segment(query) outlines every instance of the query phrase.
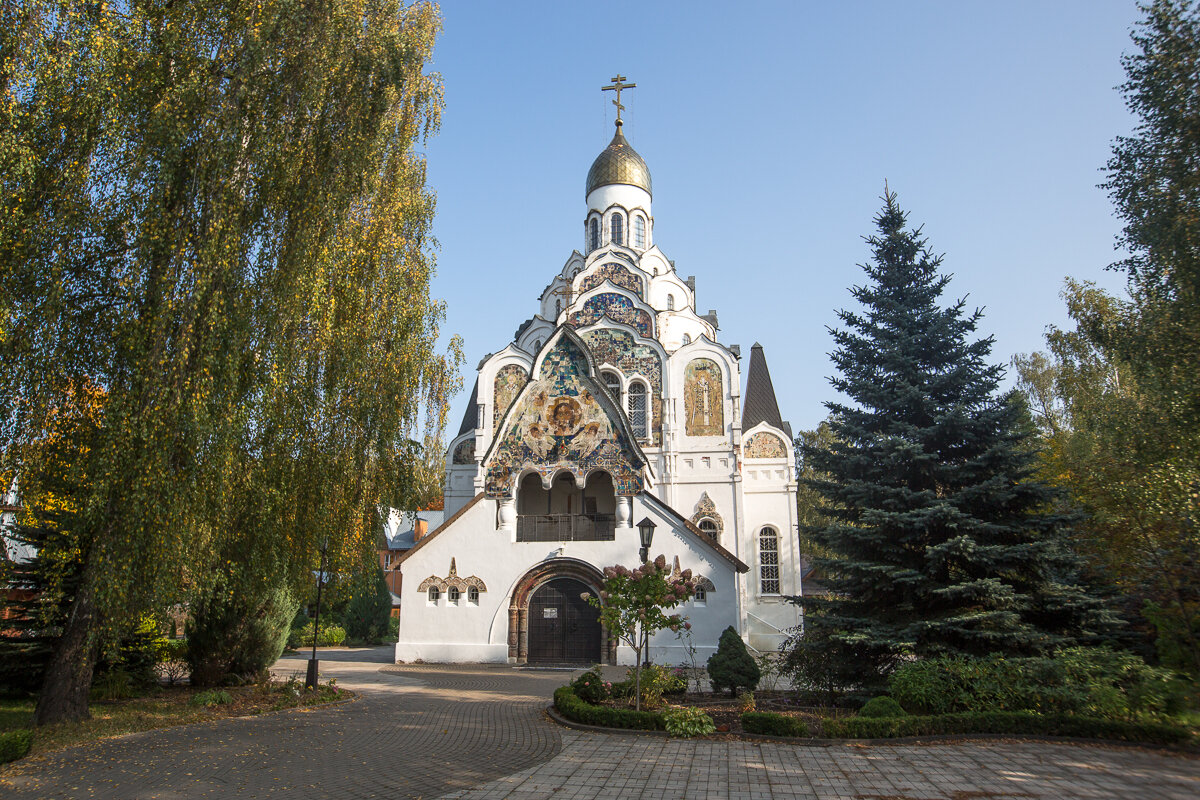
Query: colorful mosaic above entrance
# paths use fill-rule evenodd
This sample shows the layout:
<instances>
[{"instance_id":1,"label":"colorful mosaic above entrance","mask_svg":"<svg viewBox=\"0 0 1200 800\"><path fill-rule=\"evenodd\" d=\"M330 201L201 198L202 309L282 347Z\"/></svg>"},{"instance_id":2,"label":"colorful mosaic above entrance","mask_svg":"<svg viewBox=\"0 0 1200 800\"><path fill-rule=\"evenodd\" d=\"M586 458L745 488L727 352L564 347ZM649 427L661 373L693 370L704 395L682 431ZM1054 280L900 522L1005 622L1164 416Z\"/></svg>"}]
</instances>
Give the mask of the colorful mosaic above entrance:
<instances>
[{"instance_id":1,"label":"colorful mosaic above entrance","mask_svg":"<svg viewBox=\"0 0 1200 800\"><path fill-rule=\"evenodd\" d=\"M642 335L649 338L653 336L653 322L649 313L636 307L633 301L624 295L609 292L590 297L579 310L571 314L569 321L577 327L583 327L589 325L605 316L612 320L635 328Z\"/></svg>"},{"instance_id":2,"label":"colorful mosaic above entrance","mask_svg":"<svg viewBox=\"0 0 1200 800\"><path fill-rule=\"evenodd\" d=\"M524 387L517 399L517 410L486 465L485 494L493 498L513 497L516 478L527 470L534 470L545 480L562 469L571 472L579 486L585 485L587 472L600 468L612 476L616 494L626 496L635 494L643 489L640 457L616 421L620 418L589 372L588 363L581 346L571 333L564 332L543 360L536 380Z\"/></svg>"},{"instance_id":3,"label":"colorful mosaic above entrance","mask_svg":"<svg viewBox=\"0 0 1200 800\"><path fill-rule=\"evenodd\" d=\"M581 282L576 294L582 294L600 285L607 279L617 286L628 290L637 295L639 299L644 299L642 281L636 275L626 268L618 264L612 263L607 263L599 266L586 275Z\"/></svg>"},{"instance_id":4,"label":"colorful mosaic above entrance","mask_svg":"<svg viewBox=\"0 0 1200 800\"><path fill-rule=\"evenodd\" d=\"M602 328L581 333L580 337L588 346L597 365L610 365L620 370L626 378L639 374L650 382L651 408L651 437L654 445L661 445L662 413L662 366L658 352L651 346L637 343L632 335L622 330Z\"/></svg>"},{"instance_id":5,"label":"colorful mosaic above entrance","mask_svg":"<svg viewBox=\"0 0 1200 800\"><path fill-rule=\"evenodd\" d=\"M493 433L498 428L504 416L511 404L516 398L529 379L528 374L524 368L519 365L511 364L503 367L497 372L494 387L494 401L493 406L494 412Z\"/></svg>"},{"instance_id":6,"label":"colorful mosaic above entrance","mask_svg":"<svg viewBox=\"0 0 1200 800\"><path fill-rule=\"evenodd\" d=\"M785 445L777 436L760 432L750 437L745 446L745 458L786 458L787 454Z\"/></svg>"},{"instance_id":7,"label":"colorful mosaic above entrance","mask_svg":"<svg viewBox=\"0 0 1200 800\"><path fill-rule=\"evenodd\" d=\"M688 364L685 371L684 397L685 403L685 433L690 436L721 436L725 434L722 377L721 369L716 363L708 359L695 359Z\"/></svg>"}]
</instances>

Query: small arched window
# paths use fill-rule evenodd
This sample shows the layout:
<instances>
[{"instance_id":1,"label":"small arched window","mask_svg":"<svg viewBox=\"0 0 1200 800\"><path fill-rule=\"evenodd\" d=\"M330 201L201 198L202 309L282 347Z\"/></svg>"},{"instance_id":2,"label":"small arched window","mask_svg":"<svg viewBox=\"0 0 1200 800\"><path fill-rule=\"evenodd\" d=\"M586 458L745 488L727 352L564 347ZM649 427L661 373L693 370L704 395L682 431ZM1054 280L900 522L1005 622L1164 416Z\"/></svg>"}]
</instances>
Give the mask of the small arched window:
<instances>
[{"instance_id":1,"label":"small arched window","mask_svg":"<svg viewBox=\"0 0 1200 800\"><path fill-rule=\"evenodd\" d=\"M633 242L635 247L640 248L646 248L645 240L646 227L645 218L638 216L633 219Z\"/></svg>"},{"instance_id":2,"label":"small arched window","mask_svg":"<svg viewBox=\"0 0 1200 800\"><path fill-rule=\"evenodd\" d=\"M599 220L594 217L589 222L589 251L591 251L599 248L600 244L600 237Z\"/></svg>"},{"instance_id":3,"label":"small arched window","mask_svg":"<svg viewBox=\"0 0 1200 800\"><path fill-rule=\"evenodd\" d=\"M440 598L440 590L436 587L430 587L428 590L428 602L431 604L436 605Z\"/></svg>"},{"instance_id":4,"label":"small arched window","mask_svg":"<svg viewBox=\"0 0 1200 800\"><path fill-rule=\"evenodd\" d=\"M647 434L647 397L645 385L639 382L630 383L628 394L628 413L633 433L639 438L645 438Z\"/></svg>"},{"instance_id":5,"label":"small arched window","mask_svg":"<svg viewBox=\"0 0 1200 800\"><path fill-rule=\"evenodd\" d=\"M611 241L616 244L620 245L624 245L624 217L619 213L614 213L611 218Z\"/></svg>"},{"instance_id":6,"label":"small arched window","mask_svg":"<svg viewBox=\"0 0 1200 800\"><path fill-rule=\"evenodd\" d=\"M556 317L561 314L562 308L562 303L561 299L556 299L555 304L555 311Z\"/></svg>"},{"instance_id":7,"label":"small arched window","mask_svg":"<svg viewBox=\"0 0 1200 800\"><path fill-rule=\"evenodd\" d=\"M449 605L458 605L460 597L460 590L456 587L453 586L448 589L447 597Z\"/></svg>"},{"instance_id":8,"label":"small arched window","mask_svg":"<svg viewBox=\"0 0 1200 800\"><path fill-rule=\"evenodd\" d=\"M614 399L620 403L621 397L621 379L619 375L613 372L605 370L601 373L602 381Z\"/></svg>"},{"instance_id":9,"label":"small arched window","mask_svg":"<svg viewBox=\"0 0 1200 800\"><path fill-rule=\"evenodd\" d=\"M666 301L666 307L668 311L675 311L675 300L674 295L668 294Z\"/></svg>"},{"instance_id":10,"label":"small arched window","mask_svg":"<svg viewBox=\"0 0 1200 800\"><path fill-rule=\"evenodd\" d=\"M759 560L760 582L760 594L780 594L779 556L779 544L778 535L775 529L769 526L761 529L759 536Z\"/></svg>"},{"instance_id":11,"label":"small arched window","mask_svg":"<svg viewBox=\"0 0 1200 800\"><path fill-rule=\"evenodd\" d=\"M705 587L701 586L696 586L693 595L693 602L695 605L702 606L706 605L707 591Z\"/></svg>"},{"instance_id":12,"label":"small arched window","mask_svg":"<svg viewBox=\"0 0 1200 800\"><path fill-rule=\"evenodd\" d=\"M542 342L540 339L534 341L532 348L535 353L539 352L542 346Z\"/></svg>"},{"instance_id":13,"label":"small arched window","mask_svg":"<svg viewBox=\"0 0 1200 800\"><path fill-rule=\"evenodd\" d=\"M714 520L710 518L703 518L698 524L699 529L709 538L715 541L718 535L718 528Z\"/></svg>"},{"instance_id":14,"label":"small arched window","mask_svg":"<svg viewBox=\"0 0 1200 800\"><path fill-rule=\"evenodd\" d=\"M691 341L691 336L685 333L682 338L683 345L688 345Z\"/></svg>"},{"instance_id":15,"label":"small arched window","mask_svg":"<svg viewBox=\"0 0 1200 800\"><path fill-rule=\"evenodd\" d=\"M472 605L479 605L479 589L475 586L470 586L468 589L468 603Z\"/></svg>"}]
</instances>

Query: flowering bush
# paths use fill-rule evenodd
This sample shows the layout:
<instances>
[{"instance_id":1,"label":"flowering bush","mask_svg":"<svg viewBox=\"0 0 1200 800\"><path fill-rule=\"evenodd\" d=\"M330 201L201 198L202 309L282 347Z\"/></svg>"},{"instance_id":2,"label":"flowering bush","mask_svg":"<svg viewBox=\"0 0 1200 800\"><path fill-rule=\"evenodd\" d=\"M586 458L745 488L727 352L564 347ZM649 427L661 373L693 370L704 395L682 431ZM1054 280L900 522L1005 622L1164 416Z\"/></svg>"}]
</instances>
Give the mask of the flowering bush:
<instances>
[{"instance_id":1,"label":"flowering bush","mask_svg":"<svg viewBox=\"0 0 1200 800\"><path fill-rule=\"evenodd\" d=\"M578 697L586 702L593 704L599 703L610 698L612 694L612 685L603 679L598 668L592 668L573 681L571 685Z\"/></svg>"},{"instance_id":2,"label":"flowering bush","mask_svg":"<svg viewBox=\"0 0 1200 800\"><path fill-rule=\"evenodd\" d=\"M695 585L691 571L686 569L677 574L668 569L665 556L660 554L655 560L632 569L619 565L607 567L603 570L604 582L598 597L583 595L587 601L600 609L600 618L606 629L635 651L635 701L637 708L641 707L642 693L640 689L642 656L652 634L665 628L678 632L687 626L686 620L678 614L667 614L666 610L673 609L694 593Z\"/></svg>"}]
</instances>

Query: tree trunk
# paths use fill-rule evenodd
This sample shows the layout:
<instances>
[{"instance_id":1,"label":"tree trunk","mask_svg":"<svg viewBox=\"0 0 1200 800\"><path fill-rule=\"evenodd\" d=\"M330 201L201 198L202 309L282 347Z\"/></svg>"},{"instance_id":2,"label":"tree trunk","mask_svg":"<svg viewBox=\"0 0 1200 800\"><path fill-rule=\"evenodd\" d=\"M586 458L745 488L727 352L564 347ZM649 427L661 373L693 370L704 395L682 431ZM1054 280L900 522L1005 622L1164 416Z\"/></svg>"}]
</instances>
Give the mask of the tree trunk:
<instances>
[{"instance_id":1,"label":"tree trunk","mask_svg":"<svg viewBox=\"0 0 1200 800\"><path fill-rule=\"evenodd\" d=\"M96 612L92 596L91 575L85 574L65 626L48 666L42 691L39 698L34 717L35 727L77 721L90 718L88 701L97 654Z\"/></svg>"}]
</instances>

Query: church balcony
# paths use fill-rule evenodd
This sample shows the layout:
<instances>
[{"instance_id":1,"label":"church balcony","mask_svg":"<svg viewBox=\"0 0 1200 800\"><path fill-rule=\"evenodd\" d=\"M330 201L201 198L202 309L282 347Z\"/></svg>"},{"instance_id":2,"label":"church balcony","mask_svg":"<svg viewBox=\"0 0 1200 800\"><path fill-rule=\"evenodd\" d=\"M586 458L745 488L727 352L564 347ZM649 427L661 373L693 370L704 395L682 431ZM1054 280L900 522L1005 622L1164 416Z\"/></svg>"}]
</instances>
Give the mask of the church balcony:
<instances>
[{"instance_id":1,"label":"church balcony","mask_svg":"<svg viewBox=\"0 0 1200 800\"><path fill-rule=\"evenodd\" d=\"M593 514L548 514L542 515L518 514L516 528L516 541L521 542L611 541L615 539L615 514L591 513Z\"/></svg>"}]
</instances>

